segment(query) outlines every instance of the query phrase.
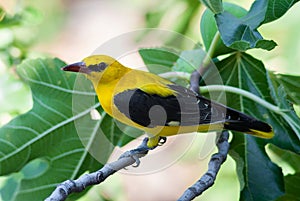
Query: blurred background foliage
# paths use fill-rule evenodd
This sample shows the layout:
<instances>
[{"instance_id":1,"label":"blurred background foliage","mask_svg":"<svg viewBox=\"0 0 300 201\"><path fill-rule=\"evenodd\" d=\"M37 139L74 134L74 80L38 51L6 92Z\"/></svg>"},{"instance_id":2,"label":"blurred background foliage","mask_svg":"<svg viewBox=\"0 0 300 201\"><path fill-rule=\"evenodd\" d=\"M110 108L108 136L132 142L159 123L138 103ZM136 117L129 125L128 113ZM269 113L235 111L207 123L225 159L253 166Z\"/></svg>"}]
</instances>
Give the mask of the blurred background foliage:
<instances>
[{"instance_id":1,"label":"blurred background foliage","mask_svg":"<svg viewBox=\"0 0 300 201\"><path fill-rule=\"evenodd\" d=\"M30 109L32 105L30 90L18 77L15 72L16 65L26 58L36 58L50 55L71 62L77 61L90 54L97 46L113 37L123 33L144 27L153 28L157 27L182 33L195 41L201 41L199 26L204 7L196 0L170 0L162 1L156 0L147 2L134 0L109 1L57 0L46 1L42 0L1 0L0 6L0 125L3 125L16 116ZM175 192L180 192L195 181L206 168L207 158L201 161L198 158L199 151L196 147L200 144L194 143L193 147L181 161L167 169L155 174L139 176L116 174L102 185L96 186L79 200L142 200L154 200L164 194L170 199L178 196L171 195ZM293 8L277 21L265 25L259 29L266 39L273 39L279 46L270 52L255 49L248 51L255 57L264 61L266 67L271 70L294 75L300 75L299 61L300 51L300 42L298 38L300 31L298 27L300 15L300 5L296 4ZM229 158L222 167L215 185L196 200L238 200L239 186L235 171L235 166L233 160ZM248 9L253 1L244 1L233 0L227 2L233 2ZM174 179L174 173L181 172L186 175L191 175L183 181ZM285 175L293 172L293 168L283 162L281 163ZM169 185L170 189L159 189L159 186L151 183L162 183ZM272 157L276 161L276 154ZM152 194L152 197L144 197Z\"/></svg>"},{"instance_id":2,"label":"blurred background foliage","mask_svg":"<svg viewBox=\"0 0 300 201\"><path fill-rule=\"evenodd\" d=\"M1 105L0 112L0 125L4 124L14 117L30 109L32 104L30 91L28 87L21 82L15 72L16 65L20 64L24 59L38 57L48 54L46 51L33 50L39 44L43 44L47 41L52 40L54 35L58 32L59 28L63 26L64 19L63 10L63 5L58 1L51 1L47 2L41 1L5 1L0 3L0 56L0 85L1 89L0 96L0 101Z\"/></svg>"}]
</instances>

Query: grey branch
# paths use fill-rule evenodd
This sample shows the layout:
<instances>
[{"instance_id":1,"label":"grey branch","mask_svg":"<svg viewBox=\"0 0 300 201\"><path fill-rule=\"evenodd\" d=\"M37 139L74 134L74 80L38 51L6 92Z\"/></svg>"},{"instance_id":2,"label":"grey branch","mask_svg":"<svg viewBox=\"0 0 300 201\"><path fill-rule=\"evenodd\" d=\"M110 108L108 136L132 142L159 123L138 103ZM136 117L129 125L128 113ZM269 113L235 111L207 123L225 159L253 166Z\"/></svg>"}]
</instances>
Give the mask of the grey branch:
<instances>
[{"instance_id":1,"label":"grey branch","mask_svg":"<svg viewBox=\"0 0 300 201\"><path fill-rule=\"evenodd\" d=\"M223 162L226 160L229 149L229 145L228 140L229 135L228 131L222 131L217 143L218 151L218 153L212 155L208 165L208 171L192 186L188 188L178 200L179 201L189 201L200 195L206 190L213 185L216 178L218 172Z\"/></svg>"},{"instance_id":2,"label":"grey branch","mask_svg":"<svg viewBox=\"0 0 300 201\"><path fill-rule=\"evenodd\" d=\"M178 200L179 201L189 201L200 195L206 190L213 185L219 170L224 161L226 160L230 146L228 141L229 135L228 131L225 131L225 130L218 134L220 135L217 142L218 151L219 152L212 155L208 165L208 171L192 186L188 188ZM193 72L190 79L190 89L199 94L200 96L199 86L199 82L204 72L202 66L200 66L200 69Z\"/></svg>"},{"instance_id":3,"label":"grey branch","mask_svg":"<svg viewBox=\"0 0 300 201\"><path fill-rule=\"evenodd\" d=\"M199 82L201 78L201 77L200 73L196 70L191 74L190 79L190 89L200 95L199 88Z\"/></svg>"},{"instance_id":4,"label":"grey branch","mask_svg":"<svg viewBox=\"0 0 300 201\"><path fill-rule=\"evenodd\" d=\"M116 172L122 169L139 162L139 158L144 156L149 152L145 148L146 143L147 145L148 138L145 138L140 146L137 148L124 153L118 160L107 164L104 167L97 171L89 174L86 174L75 180L68 180L61 183L56 188L49 197L44 200L47 201L62 201L66 199L71 193L78 192L82 192L86 187L102 183L104 180ZM129 154L127 153L134 153L134 157Z\"/></svg>"}]
</instances>

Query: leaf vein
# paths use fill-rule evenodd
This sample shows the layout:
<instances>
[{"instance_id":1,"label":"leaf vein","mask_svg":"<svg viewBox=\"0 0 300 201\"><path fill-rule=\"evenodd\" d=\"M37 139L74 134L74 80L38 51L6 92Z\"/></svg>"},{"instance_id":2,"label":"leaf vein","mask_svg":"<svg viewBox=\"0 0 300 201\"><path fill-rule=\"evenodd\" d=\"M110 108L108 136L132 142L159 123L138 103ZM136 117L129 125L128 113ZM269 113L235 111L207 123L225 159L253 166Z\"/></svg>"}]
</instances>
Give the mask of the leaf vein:
<instances>
[{"instance_id":1,"label":"leaf vein","mask_svg":"<svg viewBox=\"0 0 300 201\"><path fill-rule=\"evenodd\" d=\"M100 106L100 103L97 103L91 107L72 117L61 122L48 129L35 138L32 139L25 143L17 149L14 151L8 154L0 160L0 162L5 160L11 157L21 151L28 147L30 147L30 145L46 136L46 135L59 128L89 113L91 109L92 109L96 108Z\"/></svg>"}]
</instances>

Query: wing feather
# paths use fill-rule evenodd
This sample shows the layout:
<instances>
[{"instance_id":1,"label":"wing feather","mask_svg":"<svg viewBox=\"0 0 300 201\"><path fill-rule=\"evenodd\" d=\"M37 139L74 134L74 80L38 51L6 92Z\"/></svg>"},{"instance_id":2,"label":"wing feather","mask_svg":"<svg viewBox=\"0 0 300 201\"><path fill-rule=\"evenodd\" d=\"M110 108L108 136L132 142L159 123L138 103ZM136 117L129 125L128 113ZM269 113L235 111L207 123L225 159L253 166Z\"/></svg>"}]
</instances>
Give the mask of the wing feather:
<instances>
[{"instance_id":1,"label":"wing feather","mask_svg":"<svg viewBox=\"0 0 300 201\"><path fill-rule=\"evenodd\" d=\"M197 96L195 93L188 89L177 85L167 85L168 89L167 91L172 91L172 95L162 96L161 93L153 93L158 91L153 89L150 94L148 87L146 92L141 89L137 89L127 90L115 95L114 99L114 103L119 110L134 122L146 127L165 126L193 126L201 124L210 124L212 121L217 122L221 121L220 116L220 112L224 118L225 111L221 111L225 108L219 108L220 111L216 111L216 109L211 107L211 101L207 99Z\"/></svg>"}]
</instances>

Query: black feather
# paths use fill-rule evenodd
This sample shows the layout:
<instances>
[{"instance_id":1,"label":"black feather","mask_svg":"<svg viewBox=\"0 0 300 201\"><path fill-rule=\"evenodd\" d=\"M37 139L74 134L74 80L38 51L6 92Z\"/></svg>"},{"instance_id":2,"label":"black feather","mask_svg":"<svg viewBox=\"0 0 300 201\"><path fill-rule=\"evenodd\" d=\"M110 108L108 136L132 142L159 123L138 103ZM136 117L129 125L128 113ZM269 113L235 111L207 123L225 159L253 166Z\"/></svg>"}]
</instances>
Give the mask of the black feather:
<instances>
[{"instance_id":1,"label":"black feather","mask_svg":"<svg viewBox=\"0 0 300 201\"><path fill-rule=\"evenodd\" d=\"M194 126L204 124L212 124L219 123L224 124L224 129L232 130L242 132L248 132L252 129L258 130L266 132L269 132L273 129L267 124L247 115L218 103L212 101L204 97L199 96L189 89L176 85L168 85L168 87L176 92L176 96L174 95L163 97L156 94L149 94L139 89L127 90L115 95L114 99L114 103L119 110L134 122L145 127L166 126L171 126L169 122L176 122L181 126Z\"/></svg>"}]
</instances>

